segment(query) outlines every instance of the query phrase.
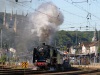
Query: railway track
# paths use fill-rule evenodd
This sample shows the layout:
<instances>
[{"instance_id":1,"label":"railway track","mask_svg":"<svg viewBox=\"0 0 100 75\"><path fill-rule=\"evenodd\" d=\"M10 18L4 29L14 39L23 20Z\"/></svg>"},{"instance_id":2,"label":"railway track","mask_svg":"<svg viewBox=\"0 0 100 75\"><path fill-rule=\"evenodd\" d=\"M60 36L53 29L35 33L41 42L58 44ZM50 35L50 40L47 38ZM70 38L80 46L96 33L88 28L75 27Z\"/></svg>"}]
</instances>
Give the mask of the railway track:
<instances>
[{"instance_id":1,"label":"railway track","mask_svg":"<svg viewBox=\"0 0 100 75\"><path fill-rule=\"evenodd\" d=\"M100 74L100 72L99 72L96 70L91 70L87 71L76 71L64 72L60 72L52 73L48 73L36 74L29 74L32 75L88 75L92 74L93 75Z\"/></svg>"},{"instance_id":2,"label":"railway track","mask_svg":"<svg viewBox=\"0 0 100 75\"><path fill-rule=\"evenodd\" d=\"M90 73L92 74L95 73L100 73L100 70L96 69L92 70L94 69L84 70L83 70L75 68L68 69L67 71L44 71L46 70L42 71L34 71L30 69L18 69L4 68L0 68L0 75L76 75L81 74L85 75L86 73L86 75Z\"/></svg>"}]
</instances>

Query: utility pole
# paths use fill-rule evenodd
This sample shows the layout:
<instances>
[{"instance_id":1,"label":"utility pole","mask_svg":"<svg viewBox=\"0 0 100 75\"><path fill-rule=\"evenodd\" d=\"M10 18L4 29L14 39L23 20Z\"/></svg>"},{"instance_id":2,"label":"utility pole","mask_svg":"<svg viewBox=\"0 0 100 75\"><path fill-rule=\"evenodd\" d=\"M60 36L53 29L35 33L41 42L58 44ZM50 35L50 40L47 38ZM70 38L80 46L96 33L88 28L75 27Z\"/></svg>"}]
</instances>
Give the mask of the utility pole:
<instances>
[{"instance_id":1,"label":"utility pole","mask_svg":"<svg viewBox=\"0 0 100 75\"><path fill-rule=\"evenodd\" d=\"M2 27L1 29L1 50L2 48Z\"/></svg>"},{"instance_id":2,"label":"utility pole","mask_svg":"<svg viewBox=\"0 0 100 75\"><path fill-rule=\"evenodd\" d=\"M98 49L97 54L98 52L99 61L100 63L100 41L99 34L100 30L98 30Z\"/></svg>"},{"instance_id":3,"label":"utility pole","mask_svg":"<svg viewBox=\"0 0 100 75\"><path fill-rule=\"evenodd\" d=\"M76 47L78 44L78 38L77 34L78 28L76 31Z\"/></svg>"}]
</instances>

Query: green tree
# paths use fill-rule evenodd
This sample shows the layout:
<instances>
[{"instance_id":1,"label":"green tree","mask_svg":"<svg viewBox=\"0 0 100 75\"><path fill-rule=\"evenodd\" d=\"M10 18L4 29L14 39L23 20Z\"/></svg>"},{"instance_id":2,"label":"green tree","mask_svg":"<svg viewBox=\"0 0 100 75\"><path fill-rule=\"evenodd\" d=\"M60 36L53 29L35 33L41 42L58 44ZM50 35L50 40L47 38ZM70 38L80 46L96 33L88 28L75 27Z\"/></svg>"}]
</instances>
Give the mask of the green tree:
<instances>
[{"instance_id":1,"label":"green tree","mask_svg":"<svg viewBox=\"0 0 100 75\"><path fill-rule=\"evenodd\" d=\"M7 56L6 55L2 55L0 59L1 64L2 63L5 63L6 61Z\"/></svg>"},{"instance_id":2,"label":"green tree","mask_svg":"<svg viewBox=\"0 0 100 75\"><path fill-rule=\"evenodd\" d=\"M100 53L100 45L98 48L98 53Z\"/></svg>"}]
</instances>

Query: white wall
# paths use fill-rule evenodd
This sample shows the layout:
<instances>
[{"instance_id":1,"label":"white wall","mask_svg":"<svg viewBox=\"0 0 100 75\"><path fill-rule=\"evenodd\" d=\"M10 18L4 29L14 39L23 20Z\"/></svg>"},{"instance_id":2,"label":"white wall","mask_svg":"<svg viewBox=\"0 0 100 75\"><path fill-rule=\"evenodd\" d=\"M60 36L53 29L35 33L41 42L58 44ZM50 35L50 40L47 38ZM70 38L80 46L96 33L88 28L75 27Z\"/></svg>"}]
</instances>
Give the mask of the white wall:
<instances>
[{"instance_id":1,"label":"white wall","mask_svg":"<svg viewBox=\"0 0 100 75\"><path fill-rule=\"evenodd\" d=\"M93 47L90 47L90 53L95 53L95 46L91 46Z\"/></svg>"},{"instance_id":2,"label":"white wall","mask_svg":"<svg viewBox=\"0 0 100 75\"><path fill-rule=\"evenodd\" d=\"M97 54L98 50L98 46L91 46L90 49L90 53L95 53L95 56Z\"/></svg>"},{"instance_id":3,"label":"white wall","mask_svg":"<svg viewBox=\"0 0 100 75\"><path fill-rule=\"evenodd\" d=\"M76 50L72 47L71 48L71 54L75 54Z\"/></svg>"},{"instance_id":4,"label":"white wall","mask_svg":"<svg viewBox=\"0 0 100 75\"><path fill-rule=\"evenodd\" d=\"M86 53L86 48L83 44L82 49L82 53Z\"/></svg>"}]
</instances>

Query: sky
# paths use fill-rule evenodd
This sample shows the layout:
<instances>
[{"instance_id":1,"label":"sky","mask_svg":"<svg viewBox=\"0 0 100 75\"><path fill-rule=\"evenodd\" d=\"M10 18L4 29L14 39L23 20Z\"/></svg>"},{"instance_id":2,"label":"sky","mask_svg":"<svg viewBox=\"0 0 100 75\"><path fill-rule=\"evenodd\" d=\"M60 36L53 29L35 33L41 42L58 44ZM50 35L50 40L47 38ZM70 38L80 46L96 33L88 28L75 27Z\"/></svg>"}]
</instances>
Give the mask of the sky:
<instances>
[{"instance_id":1,"label":"sky","mask_svg":"<svg viewBox=\"0 0 100 75\"><path fill-rule=\"evenodd\" d=\"M99 15L100 11L100 0L18 0L18 3L15 2L15 0L0 0L0 11L3 12L5 11L5 9L6 7L6 10L9 13L11 13L13 9L14 14L15 13L17 9L18 14L22 14L23 11L24 15L31 13L33 13L38 7L40 5L43 3L48 2L53 2L60 10L64 16L64 21L62 25L60 26L60 30L73 31L77 31L75 30L82 31L92 31L90 30L94 31L96 27L98 31L99 29L100 31L100 13Z\"/></svg>"}]
</instances>

